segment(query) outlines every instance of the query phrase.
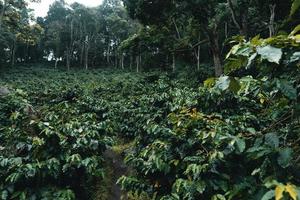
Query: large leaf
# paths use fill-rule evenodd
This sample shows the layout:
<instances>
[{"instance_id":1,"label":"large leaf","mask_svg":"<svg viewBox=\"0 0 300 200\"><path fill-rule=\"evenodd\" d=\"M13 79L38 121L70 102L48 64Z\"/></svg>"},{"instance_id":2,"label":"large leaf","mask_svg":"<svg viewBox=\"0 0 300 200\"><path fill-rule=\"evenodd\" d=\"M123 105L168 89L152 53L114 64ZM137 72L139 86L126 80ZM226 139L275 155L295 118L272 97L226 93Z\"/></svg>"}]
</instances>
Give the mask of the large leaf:
<instances>
[{"instance_id":1,"label":"large leaf","mask_svg":"<svg viewBox=\"0 0 300 200\"><path fill-rule=\"evenodd\" d=\"M233 92L236 93L240 90L241 87L239 82L236 78L227 76L222 76L224 77L220 77L216 83L216 87L223 91L227 90L228 89Z\"/></svg>"},{"instance_id":2,"label":"large leaf","mask_svg":"<svg viewBox=\"0 0 300 200\"><path fill-rule=\"evenodd\" d=\"M265 194L262 198L261 200L271 200L272 199L273 200L275 196L275 192L276 191L273 190L269 191L266 193Z\"/></svg>"},{"instance_id":3,"label":"large leaf","mask_svg":"<svg viewBox=\"0 0 300 200\"><path fill-rule=\"evenodd\" d=\"M291 56L290 60L291 64L293 62L299 61L300 59L300 52L296 52Z\"/></svg>"},{"instance_id":4,"label":"large leaf","mask_svg":"<svg viewBox=\"0 0 300 200\"><path fill-rule=\"evenodd\" d=\"M265 135L265 144L266 144L271 147L274 148L278 148L279 146L279 140L278 136L274 133L269 133Z\"/></svg>"},{"instance_id":5,"label":"large leaf","mask_svg":"<svg viewBox=\"0 0 300 200\"><path fill-rule=\"evenodd\" d=\"M300 6L300 0L294 0L292 6L290 15L292 15L290 16L294 15L299 8Z\"/></svg>"},{"instance_id":6,"label":"large leaf","mask_svg":"<svg viewBox=\"0 0 300 200\"><path fill-rule=\"evenodd\" d=\"M282 49L273 47L269 45L268 46L260 47L257 48L257 53L262 56L261 57L262 59L267 60L270 62L279 64L283 54Z\"/></svg>"},{"instance_id":7,"label":"large leaf","mask_svg":"<svg viewBox=\"0 0 300 200\"><path fill-rule=\"evenodd\" d=\"M286 148L279 151L279 156L277 160L279 165L284 168L285 168L291 165L291 163L293 151L291 148Z\"/></svg>"},{"instance_id":8,"label":"large leaf","mask_svg":"<svg viewBox=\"0 0 300 200\"><path fill-rule=\"evenodd\" d=\"M277 80L277 86L283 94L287 97L292 100L296 100L297 98L297 89L292 86L294 85L290 82L286 80Z\"/></svg>"}]
</instances>

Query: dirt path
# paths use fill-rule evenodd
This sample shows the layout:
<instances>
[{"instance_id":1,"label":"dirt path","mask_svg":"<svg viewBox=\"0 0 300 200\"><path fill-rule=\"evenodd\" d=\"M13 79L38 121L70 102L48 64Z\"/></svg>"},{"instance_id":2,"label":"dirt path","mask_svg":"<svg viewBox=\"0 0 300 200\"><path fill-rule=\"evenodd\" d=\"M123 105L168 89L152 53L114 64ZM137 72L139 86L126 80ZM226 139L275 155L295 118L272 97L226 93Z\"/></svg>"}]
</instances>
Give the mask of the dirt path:
<instances>
[{"instance_id":1,"label":"dirt path","mask_svg":"<svg viewBox=\"0 0 300 200\"><path fill-rule=\"evenodd\" d=\"M110 187L109 196L107 200L127 200L127 196L126 195L122 193L121 188L120 186L116 184L117 180L122 176L127 174L128 170L126 165L124 164L123 159L120 155L116 153L113 150L109 149L104 153L104 157L107 162L111 168L112 172L111 180L112 186Z\"/></svg>"}]
</instances>

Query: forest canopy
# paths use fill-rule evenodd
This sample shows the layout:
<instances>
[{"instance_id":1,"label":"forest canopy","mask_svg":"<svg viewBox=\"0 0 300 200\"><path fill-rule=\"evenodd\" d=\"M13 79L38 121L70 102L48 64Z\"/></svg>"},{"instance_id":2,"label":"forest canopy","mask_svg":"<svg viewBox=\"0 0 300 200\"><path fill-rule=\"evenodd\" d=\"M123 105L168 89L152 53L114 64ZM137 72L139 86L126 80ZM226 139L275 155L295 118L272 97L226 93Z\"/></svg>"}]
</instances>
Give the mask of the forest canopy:
<instances>
[{"instance_id":1,"label":"forest canopy","mask_svg":"<svg viewBox=\"0 0 300 200\"><path fill-rule=\"evenodd\" d=\"M75 199L134 200L300 200L300 5L300 0L104 0L100 6L88 7L79 3L68 4L63 0L54 0L45 17L35 17L26 0L0 0L0 200L17 199L25 200L48 199L71 200Z\"/></svg>"}]
</instances>

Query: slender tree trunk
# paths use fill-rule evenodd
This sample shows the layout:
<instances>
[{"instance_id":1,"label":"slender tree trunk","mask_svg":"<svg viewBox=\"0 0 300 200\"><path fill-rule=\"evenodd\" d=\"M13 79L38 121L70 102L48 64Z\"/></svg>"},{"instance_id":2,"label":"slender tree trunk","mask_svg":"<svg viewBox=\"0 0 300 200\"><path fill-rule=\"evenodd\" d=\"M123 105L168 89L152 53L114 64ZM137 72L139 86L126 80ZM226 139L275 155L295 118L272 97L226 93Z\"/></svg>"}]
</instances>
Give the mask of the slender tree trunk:
<instances>
[{"instance_id":1,"label":"slender tree trunk","mask_svg":"<svg viewBox=\"0 0 300 200\"><path fill-rule=\"evenodd\" d=\"M172 55L172 69L174 73L176 70L176 61L175 52L173 52Z\"/></svg>"},{"instance_id":2,"label":"slender tree trunk","mask_svg":"<svg viewBox=\"0 0 300 200\"><path fill-rule=\"evenodd\" d=\"M107 53L106 57L107 59L107 63L109 66L110 62L110 42L108 42Z\"/></svg>"},{"instance_id":3,"label":"slender tree trunk","mask_svg":"<svg viewBox=\"0 0 300 200\"><path fill-rule=\"evenodd\" d=\"M114 54L114 67L117 68L118 68L118 54L116 51Z\"/></svg>"},{"instance_id":4,"label":"slender tree trunk","mask_svg":"<svg viewBox=\"0 0 300 200\"><path fill-rule=\"evenodd\" d=\"M210 37L210 42L211 50L213 57L214 67L215 71L215 75L218 77L222 75L223 73L223 68L221 60L221 56L219 42L219 37L217 27L215 27L212 31L209 37Z\"/></svg>"},{"instance_id":5,"label":"slender tree trunk","mask_svg":"<svg viewBox=\"0 0 300 200\"><path fill-rule=\"evenodd\" d=\"M29 42L26 42L26 52L25 56L26 54L25 61L27 64L29 61Z\"/></svg>"},{"instance_id":6,"label":"slender tree trunk","mask_svg":"<svg viewBox=\"0 0 300 200\"><path fill-rule=\"evenodd\" d=\"M228 28L228 24L229 23L225 22L225 37L227 40L228 36L228 31L229 33Z\"/></svg>"},{"instance_id":7,"label":"slender tree trunk","mask_svg":"<svg viewBox=\"0 0 300 200\"><path fill-rule=\"evenodd\" d=\"M66 55L66 64L67 70L70 70L70 50L71 49L67 48Z\"/></svg>"},{"instance_id":8,"label":"slender tree trunk","mask_svg":"<svg viewBox=\"0 0 300 200\"><path fill-rule=\"evenodd\" d=\"M142 67L142 56L143 55L139 54L139 71L141 71Z\"/></svg>"},{"instance_id":9,"label":"slender tree trunk","mask_svg":"<svg viewBox=\"0 0 300 200\"><path fill-rule=\"evenodd\" d=\"M88 70L88 62L89 48L89 36L86 36L85 41L85 69Z\"/></svg>"},{"instance_id":10,"label":"slender tree trunk","mask_svg":"<svg viewBox=\"0 0 300 200\"><path fill-rule=\"evenodd\" d=\"M57 69L58 61L57 57L55 60L55 69Z\"/></svg>"},{"instance_id":11,"label":"slender tree trunk","mask_svg":"<svg viewBox=\"0 0 300 200\"><path fill-rule=\"evenodd\" d=\"M8 1L4 0L3 6L0 13L0 32L2 32L2 25L5 12L6 6L7 6L7 2Z\"/></svg>"},{"instance_id":12,"label":"slender tree trunk","mask_svg":"<svg viewBox=\"0 0 300 200\"><path fill-rule=\"evenodd\" d=\"M12 48L11 57L11 66L14 67L15 63L15 56L17 48L16 43L16 39L14 39Z\"/></svg>"},{"instance_id":13,"label":"slender tree trunk","mask_svg":"<svg viewBox=\"0 0 300 200\"><path fill-rule=\"evenodd\" d=\"M83 64L84 57L83 59L84 55L84 47L85 49L84 45L82 45L80 55L80 63L81 67L84 63Z\"/></svg>"},{"instance_id":14,"label":"slender tree trunk","mask_svg":"<svg viewBox=\"0 0 300 200\"><path fill-rule=\"evenodd\" d=\"M139 60L140 62L139 56L136 56L136 71L138 74L139 70Z\"/></svg>"},{"instance_id":15,"label":"slender tree trunk","mask_svg":"<svg viewBox=\"0 0 300 200\"><path fill-rule=\"evenodd\" d=\"M276 4L273 4L269 6L270 8L270 14L269 29L269 36L271 37L275 35L275 19L276 11L275 13L276 9Z\"/></svg>"},{"instance_id":16,"label":"slender tree trunk","mask_svg":"<svg viewBox=\"0 0 300 200\"><path fill-rule=\"evenodd\" d=\"M199 72L200 68L200 55L201 47L199 44L197 51L197 69Z\"/></svg>"},{"instance_id":17,"label":"slender tree trunk","mask_svg":"<svg viewBox=\"0 0 300 200\"><path fill-rule=\"evenodd\" d=\"M248 8L246 8L241 12L240 17L240 21L236 13L236 9L234 7L232 0L227 0L228 5L231 13L232 20L237 29L239 30L240 34L246 37L247 37L248 33Z\"/></svg>"},{"instance_id":18,"label":"slender tree trunk","mask_svg":"<svg viewBox=\"0 0 300 200\"><path fill-rule=\"evenodd\" d=\"M130 53L130 67L129 65L131 71L132 69L133 57Z\"/></svg>"},{"instance_id":19,"label":"slender tree trunk","mask_svg":"<svg viewBox=\"0 0 300 200\"><path fill-rule=\"evenodd\" d=\"M121 67L123 71L124 69L124 56L122 52L121 57Z\"/></svg>"}]
</instances>

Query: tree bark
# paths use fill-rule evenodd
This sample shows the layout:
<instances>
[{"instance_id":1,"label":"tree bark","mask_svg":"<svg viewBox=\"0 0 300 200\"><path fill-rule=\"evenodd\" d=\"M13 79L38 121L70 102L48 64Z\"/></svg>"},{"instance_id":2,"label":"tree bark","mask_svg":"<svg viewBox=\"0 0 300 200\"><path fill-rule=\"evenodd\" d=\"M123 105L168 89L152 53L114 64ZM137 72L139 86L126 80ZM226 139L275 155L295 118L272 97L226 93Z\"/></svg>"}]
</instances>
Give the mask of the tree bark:
<instances>
[{"instance_id":1,"label":"tree bark","mask_svg":"<svg viewBox=\"0 0 300 200\"><path fill-rule=\"evenodd\" d=\"M0 13L0 32L2 32L2 27L3 19L5 11L7 5L7 1L5 0L4 1L3 7Z\"/></svg>"},{"instance_id":2,"label":"tree bark","mask_svg":"<svg viewBox=\"0 0 300 200\"><path fill-rule=\"evenodd\" d=\"M245 8L240 14L240 20L238 20L238 15L237 17L236 11L233 4L232 0L227 0L228 5L231 13L231 17L233 21L234 24L239 31L240 34L246 37L247 37L248 31L248 23L247 19L248 13L248 8Z\"/></svg>"},{"instance_id":3,"label":"tree bark","mask_svg":"<svg viewBox=\"0 0 300 200\"><path fill-rule=\"evenodd\" d=\"M121 67L123 71L124 69L124 56L122 52L121 54Z\"/></svg>"},{"instance_id":4,"label":"tree bark","mask_svg":"<svg viewBox=\"0 0 300 200\"><path fill-rule=\"evenodd\" d=\"M107 63L109 66L110 62L110 43L108 40L107 54L106 55Z\"/></svg>"},{"instance_id":5,"label":"tree bark","mask_svg":"<svg viewBox=\"0 0 300 200\"><path fill-rule=\"evenodd\" d=\"M89 36L87 35L85 39L85 69L88 70L88 62L89 48Z\"/></svg>"},{"instance_id":6,"label":"tree bark","mask_svg":"<svg viewBox=\"0 0 300 200\"><path fill-rule=\"evenodd\" d=\"M67 47L66 56L66 64L67 70L70 70L70 51L72 51L68 48Z\"/></svg>"},{"instance_id":7,"label":"tree bark","mask_svg":"<svg viewBox=\"0 0 300 200\"><path fill-rule=\"evenodd\" d=\"M275 17L276 11L275 13L276 9L276 4L272 4L268 7L270 7L270 14L269 29L269 36L271 37L275 35Z\"/></svg>"},{"instance_id":8,"label":"tree bark","mask_svg":"<svg viewBox=\"0 0 300 200\"><path fill-rule=\"evenodd\" d=\"M133 58L131 54L130 56L130 66L129 67L131 71L132 69Z\"/></svg>"},{"instance_id":9,"label":"tree bark","mask_svg":"<svg viewBox=\"0 0 300 200\"><path fill-rule=\"evenodd\" d=\"M17 47L16 44L16 39L14 39L12 48L11 57L11 66L14 67L15 63L15 56Z\"/></svg>"},{"instance_id":10,"label":"tree bark","mask_svg":"<svg viewBox=\"0 0 300 200\"><path fill-rule=\"evenodd\" d=\"M172 55L172 69L174 73L176 70L176 61L175 52L173 52Z\"/></svg>"},{"instance_id":11,"label":"tree bark","mask_svg":"<svg viewBox=\"0 0 300 200\"><path fill-rule=\"evenodd\" d=\"M55 60L55 69L57 69L58 61L57 57Z\"/></svg>"},{"instance_id":12,"label":"tree bark","mask_svg":"<svg viewBox=\"0 0 300 200\"><path fill-rule=\"evenodd\" d=\"M136 56L136 71L138 74L139 70L139 63L140 59L139 56L140 55Z\"/></svg>"},{"instance_id":13,"label":"tree bark","mask_svg":"<svg viewBox=\"0 0 300 200\"><path fill-rule=\"evenodd\" d=\"M199 44L197 51L198 49L197 54L197 69L199 72L200 68L200 55L201 47Z\"/></svg>"},{"instance_id":14,"label":"tree bark","mask_svg":"<svg viewBox=\"0 0 300 200\"><path fill-rule=\"evenodd\" d=\"M210 36L209 34L210 39L211 53L212 51L214 65L215 73L216 76L218 77L222 75L223 73L223 68L221 60L221 56L219 42L219 37L217 28L215 27L211 32Z\"/></svg>"}]
</instances>

